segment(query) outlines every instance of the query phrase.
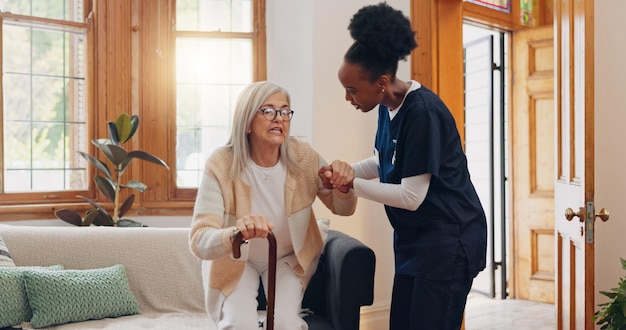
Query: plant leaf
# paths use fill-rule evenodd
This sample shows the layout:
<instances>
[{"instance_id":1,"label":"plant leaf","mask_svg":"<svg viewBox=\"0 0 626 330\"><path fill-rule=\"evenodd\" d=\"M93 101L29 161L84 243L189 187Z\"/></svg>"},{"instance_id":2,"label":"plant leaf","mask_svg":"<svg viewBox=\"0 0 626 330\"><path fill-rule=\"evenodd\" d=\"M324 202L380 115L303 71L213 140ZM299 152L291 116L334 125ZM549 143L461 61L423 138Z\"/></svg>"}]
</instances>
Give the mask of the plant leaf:
<instances>
[{"instance_id":1,"label":"plant leaf","mask_svg":"<svg viewBox=\"0 0 626 330\"><path fill-rule=\"evenodd\" d=\"M113 226L113 222L112 217L107 214L109 213L104 213L100 210L98 210L97 214L93 221L94 224L100 226Z\"/></svg>"},{"instance_id":2,"label":"plant leaf","mask_svg":"<svg viewBox=\"0 0 626 330\"><path fill-rule=\"evenodd\" d=\"M134 180L130 180L124 185L122 185L123 187L128 188L134 189L138 191L143 192L147 189L147 185L141 182Z\"/></svg>"},{"instance_id":3,"label":"plant leaf","mask_svg":"<svg viewBox=\"0 0 626 330\"><path fill-rule=\"evenodd\" d=\"M116 167L120 164L126 159L128 154L124 148L118 145L112 144L99 144L98 147Z\"/></svg>"},{"instance_id":4,"label":"plant leaf","mask_svg":"<svg viewBox=\"0 0 626 330\"><path fill-rule=\"evenodd\" d=\"M169 170L169 166L161 159L146 152L138 150L135 150L128 153L128 157L124 161L120 168L119 172L120 174L124 172L132 160L136 158L139 159L148 161L162 166Z\"/></svg>"},{"instance_id":5,"label":"plant leaf","mask_svg":"<svg viewBox=\"0 0 626 330\"><path fill-rule=\"evenodd\" d=\"M149 153L140 150L136 150L128 153L128 156L131 157L140 159L159 165L164 167L169 170L169 166L161 159Z\"/></svg>"},{"instance_id":6,"label":"plant leaf","mask_svg":"<svg viewBox=\"0 0 626 330\"><path fill-rule=\"evenodd\" d=\"M120 208L118 212L119 212L119 217L121 218L123 215L127 213L127 212L131 207L134 201L135 197L134 193L133 195L132 193L124 202Z\"/></svg>"},{"instance_id":7,"label":"plant leaf","mask_svg":"<svg viewBox=\"0 0 626 330\"><path fill-rule=\"evenodd\" d=\"M139 119L140 118L136 115L132 115L130 120L131 124L131 130L130 132L127 140L131 139L133 137L137 130L140 122Z\"/></svg>"},{"instance_id":8,"label":"plant leaf","mask_svg":"<svg viewBox=\"0 0 626 330\"><path fill-rule=\"evenodd\" d=\"M101 212L97 209L94 209L87 211L85 218L83 221L83 226L90 226L94 221L99 214Z\"/></svg>"},{"instance_id":9,"label":"plant leaf","mask_svg":"<svg viewBox=\"0 0 626 330\"><path fill-rule=\"evenodd\" d=\"M113 144L118 144L119 140L119 137L117 128L115 123L113 122L108 122L109 133L111 142Z\"/></svg>"},{"instance_id":10,"label":"plant leaf","mask_svg":"<svg viewBox=\"0 0 626 330\"><path fill-rule=\"evenodd\" d=\"M95 175L94 180L99 191L107 198L111 201L115 201L115 193L116 195L115 183L111 180L107 178L100 176L96 176Z\"/></svg>"},{"instance_id":11,"label":"plant leaf","mask_svg":"<svg viewBox=\"0 0 626 330\"><path fill-rule=\"evenodd\" d=\"M123 162L118 168L118 172L120 175L124 173L128 166L134 158L135 157L127 157ZM132 154L132 151L131 152Z\"/></svg>"},{"instance_id":12,"label":"plant leaf","mask_svg":"<svg viewBox=\"0 0 626 330\"><path fill-rule=\"evenodd\" d=\"M76 196L86 201L95 208L108 215L108 214L104 208L103 208L98 204L94 201L84 196L80 195Z\"/></svg>"},{"instance_id":13,"label":"plant leaf","mask_svg":"<svg viewBox=\"0 0 626 330\"><path fill-rule=\"evenodd\" d=\"M115 125L117 129L118 135L118 140L120 144L125 143L131 136L130 134L132 130L131 122L131 118L128 114L124 113L123 113L118 116L118 117L115 122Z\"/></svg>"},{"instance_id":14,"label":"plant leaf","mask_svg":"<svg viewBox=\"0 0 626 330\"><path fill-rule=\"evenodd\" d=\"M108 146L111 144L100 144L94 143L103 153L108 160L112 161L113 157L114 157Z\"/></svg>"},{"instance_id":15,"label":"plant leaf","mask_svg":"<svg viewBox=\"0 0 626 330\"><path fill-rule=\"evenodd\" d=\"M117 224L118 227L143 227L143 224L140 222L135 221L130 219L120 219Z\"/></svg>"},{"instance_id":16,"label":"plant leaf","mask_svg":"<svg viewBox=\"0 0 626 330\"><path fill-rule=\"evenodd\" d=\"M608 297L609 298L613 299L614 298L618 295L617 294L616 292L611 292L601 291L600 293Z\"/></svg>"},{"instance_id":17,"label":"plant leaf","mask_svg":"<svg viewBox=\"0 0 626 330\"><path fill-rule=\"evenodd\" d=\"M76 226L81 226L83 222L81 216L76 212L72 210L68 209L60 209L56 211L55 212L55 216L59 219Z\"/></svg>"},{"instance_id":18,"label":"plant leaf","mask_svg":"<svg viewBox=\"0 0 626 330\"><path fill-rule=\"evenodd\" d=\"M593 314L593 319L597 325L601 325L600 329L612 330L619 329L626 329L626 278L621 277L617 288L613 288L608 291L604 291L600 290L599 293L611 299L610 301L599 304L601 308ZM625 260L620 257L622 268L626 269Z\"/></svg>"},{"instance_id":19,"label":"plant leaf","mask_svg":"<svg viewBox=\"0 0 626 330\"><path fill-rule=\"evenodd\" d=\"M106 164L95 157L84 152L80 151L77 152L92 165L97 169L104 174L109 178L112 178L111 173L107 165Z\"/></svg>"}]
</instances>

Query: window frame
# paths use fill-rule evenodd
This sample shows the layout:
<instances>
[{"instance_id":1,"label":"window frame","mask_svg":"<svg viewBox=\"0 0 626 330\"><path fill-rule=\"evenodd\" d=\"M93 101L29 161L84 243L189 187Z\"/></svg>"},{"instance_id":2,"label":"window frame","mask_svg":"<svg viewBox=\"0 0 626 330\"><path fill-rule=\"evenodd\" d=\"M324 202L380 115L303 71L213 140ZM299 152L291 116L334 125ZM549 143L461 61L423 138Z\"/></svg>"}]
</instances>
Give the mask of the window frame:
<instances>
[{"instance_id":1,"label":"window frame","mask_svg":"<svg viewBox=\"0 0 626 330\"><path fill-rule=\"evenodd\" d=\"M13 21L27 24L31 23L39 27L50 27L50 30L72 31L79 30L84 30L87 36L86 45L87 58L86 71L86 82L87 96L85 101L87 121L86 125L87 135L90 141L93 133L91 116L92 114L93 102L90 96L93 89L93 63L91 59L93 55L93 37L92 0L83 0L83 14L84 23L18 14L7 12L0 12L0 26L4 26L5 21ZM75 201L78 194L91 198L95 197L93 181L88 180L88 185L86 190L47 191L0 193L2 197L0 201L0 220L5 209L10 215L14 212L28 213L23 209L32 209L32 205L43 205L45 209L49 208L48 204L53 203L61 205ZM4 80L0 78L0 118L4 119L4 104L3 100ZM3 170L0 176L4 177L4 150L0 155L0 166ZM4 124L0 128L0 145L4 146ZM87 177L91 177L93 170L87 167ZM2 32L0 28L0 53L2 50ZM2 61L0 57L0 70L4 71ZM91 152L91 145L87 148ZM25 207L21 205L30 205Z\"/></svg>"}]
</instances>

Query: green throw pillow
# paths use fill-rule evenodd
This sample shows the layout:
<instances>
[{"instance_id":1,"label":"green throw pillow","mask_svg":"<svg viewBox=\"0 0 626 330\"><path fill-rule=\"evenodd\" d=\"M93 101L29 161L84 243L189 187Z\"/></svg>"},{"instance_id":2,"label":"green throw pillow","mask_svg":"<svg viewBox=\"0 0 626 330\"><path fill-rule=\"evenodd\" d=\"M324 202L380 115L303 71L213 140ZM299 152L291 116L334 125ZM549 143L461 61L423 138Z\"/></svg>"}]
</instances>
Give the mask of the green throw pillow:
<instances>
[{"instance_id":1,"label":"green throw pillow","mask_svg":"<svg viewBox=\"0 0 626 330\"><path fill-rule=\"evenodd\" d=\"M66 270L55 272L44 272L33 270L24 273L24 279L33 315L30 321L31 327L38 328L67 323L137 314L140 313L137 301L130 288L126 275L124 266L120 264L106 268L85 270Z\"/></svg>"},{"instance_id":2,"label":"green throw pillow","mask_svg":"<svg viewBox=\"0 0 626 330\"><path fill-rule=\"evenodd\" d=\"M63 270L63 266L58 265L47 267L0 267L0 328L13 326L30 320L32 315L23 279L23 272L30 270L38 270L42 272L54 270L53 271Z\"/></svg>"}]
</instances>

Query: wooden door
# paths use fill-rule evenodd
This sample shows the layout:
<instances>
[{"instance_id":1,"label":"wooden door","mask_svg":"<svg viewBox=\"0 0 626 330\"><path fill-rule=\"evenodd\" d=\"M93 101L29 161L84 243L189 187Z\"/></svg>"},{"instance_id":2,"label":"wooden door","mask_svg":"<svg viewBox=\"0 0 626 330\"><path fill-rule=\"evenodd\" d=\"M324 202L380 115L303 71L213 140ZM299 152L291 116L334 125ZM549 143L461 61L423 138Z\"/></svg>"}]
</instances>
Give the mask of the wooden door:
<instances>
[{"instance_id":1,"label":"wooden door","mask_svg":"<svg viewBox=\"0 0 626 330\"><path fill-rule=\"evenodd\" d=\"M511 172L512 184L512 236L514 277L512 294L514 298L531 300L550 303L554 303L554 117L554 57L553 26L548 26L513 33L513 108L511 116L512 134L511 156L512 162Z\"/></svg>"},{"instance_id":2,"label":"wooden door","mask_svg":"<svg viewBox=\"0 0 626 330\"><path fill-rule=\"evenodd\" d=\"M556 287L557 329L593 329L594 297L594 244L593 240L594 202L594 75L593 0L555 0L555 16L556 106L555 195ZM565 212L569 207L574 212L566 219Z\"/></svg>"}]
</instances>

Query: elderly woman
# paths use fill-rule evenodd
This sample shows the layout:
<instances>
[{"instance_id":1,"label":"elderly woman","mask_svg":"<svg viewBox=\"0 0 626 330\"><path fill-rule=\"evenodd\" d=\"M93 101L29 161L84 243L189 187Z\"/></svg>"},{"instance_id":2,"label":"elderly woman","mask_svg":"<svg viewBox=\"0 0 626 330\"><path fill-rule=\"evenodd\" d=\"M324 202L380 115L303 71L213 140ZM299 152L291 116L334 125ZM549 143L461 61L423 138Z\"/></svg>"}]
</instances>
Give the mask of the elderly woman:
<instances>
[{"instance_id":1,"label":"elderly woman","mask_svg":"<svg viewBox=\"0 0 626 330\"><path fill-rule=\"evenodd\" d=\"M325 189L317 170L327 163L306 143L289 138L290 121L294 113L290 106L290 98L286 90L270 82L256 82L244 89L237 102L230 141L214 152L207 161L197 196L189 240L191 251L203 261L203 278L205 282L206 306L208 314L217 324L219 329L253 329L257 327L257 296L260 278L267 289L268 255L268 243L265 239L271 230L276 237L277 251L275 329L308 329L307 324L300 316L302 299L307 283L315 271L327 230L327 224L318 225L312 206L316 196L335 214L351 216L356 206L356 197L351 189ZM242 259L234 259L232 255L232 239L239 231L249 243L242 246Z\"/></svg>"}]
</instances>

